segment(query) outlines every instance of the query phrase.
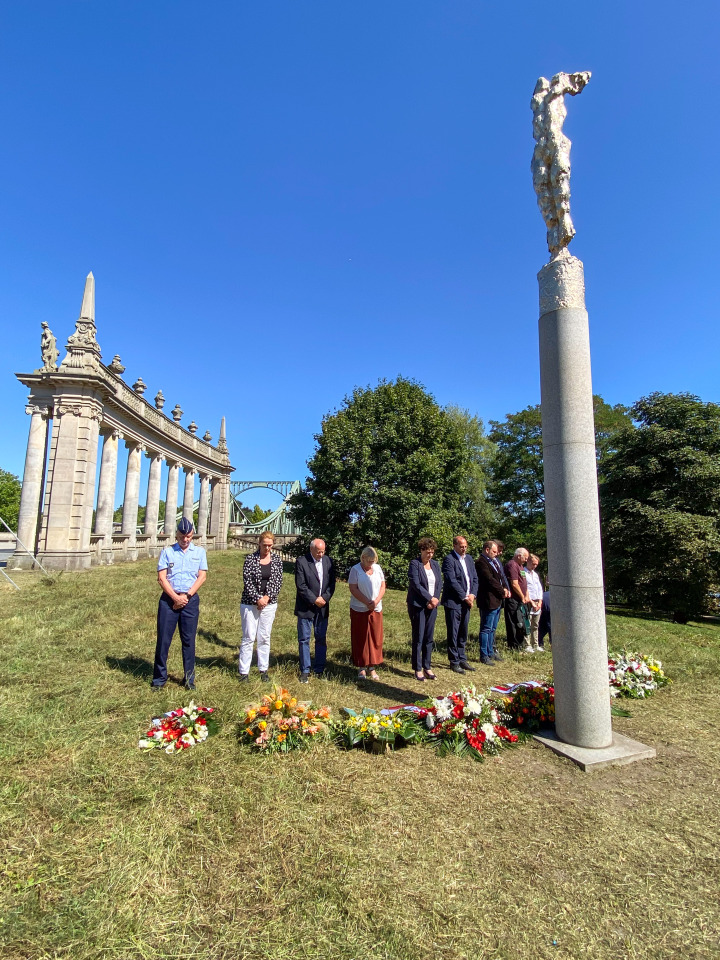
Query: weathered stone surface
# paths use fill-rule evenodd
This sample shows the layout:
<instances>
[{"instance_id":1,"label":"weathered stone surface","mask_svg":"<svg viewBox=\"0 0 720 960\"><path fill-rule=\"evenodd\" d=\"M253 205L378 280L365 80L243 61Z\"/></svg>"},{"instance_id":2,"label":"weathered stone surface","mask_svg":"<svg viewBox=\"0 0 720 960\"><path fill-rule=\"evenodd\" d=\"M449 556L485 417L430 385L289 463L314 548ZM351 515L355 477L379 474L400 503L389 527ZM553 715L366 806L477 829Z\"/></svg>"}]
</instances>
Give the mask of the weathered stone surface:
<instances>
[{"instance_id":1,"label":"weathered stone surface","mask_svg":"<svg viewBox=\"0 0 720 960\"><path fill-rule=\"evenodd\" d=\"M81 569L93 562L110 562L156 552L166 542L174 540L178 497L178 475L181 468L207 477L206 489L217 487L214 536L205 536L207 545L219 550L227 547L229 479L231 468L223 428L222 443L212 447L209 434L202 439L166 417L144 399L145 386L139 377L132 390L120 377L124 369L117 354L110 366L103 366L95 334L95 281L91 273L86 280L81 311L74 334L68 339L68 354L58 370L53 369L51 343L44 345L46 368L17 376L30 390L28 413L32 413L20 512L20 538L47 568ZM123 438L130 449L124 501L123 534L114 534L112 521L116 492L118 439ZM141 452L144 447L153 452L149 476L145 533L138 537L137 522ZM157 534L161 461L166 458L169 464L165 532ZM94 536L91 531L99 434L101 427L104 438ZM10 567L34 564L19 546L11 559ZM165 401L160 390L154 402L161 408Z\"/></svg>"},{"instance_id":2,"label":"weathered stone surface","mask_svg":"<svg viewBox=\"0 0 720 960\"><path fill-rule=\"evenodd\" d=\"M575 746L564 741L554 734L546 732L535 735L534 739L552 750L558 755L571 760L587 772L591 772L615 765L623 765L640 760L651 759L657 756L657 750L615 732L614 731L611 744L604 748L596 749Z\"/></svg>"}]
</instances>

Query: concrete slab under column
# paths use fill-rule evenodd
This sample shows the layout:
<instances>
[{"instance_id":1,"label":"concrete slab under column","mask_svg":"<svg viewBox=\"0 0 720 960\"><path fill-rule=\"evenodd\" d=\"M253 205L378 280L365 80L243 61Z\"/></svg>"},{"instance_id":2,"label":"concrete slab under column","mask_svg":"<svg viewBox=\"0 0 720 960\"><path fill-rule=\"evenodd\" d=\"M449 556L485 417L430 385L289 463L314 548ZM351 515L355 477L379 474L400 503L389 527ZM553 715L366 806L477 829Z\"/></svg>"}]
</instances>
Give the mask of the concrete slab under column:
<instances>
[{"instance_id":1,"label":"concrete slab under column","mask_svg":"<svg viewBox=\"0 0 720 960\"><path fill-rule=\"evenodd\" d=\"M584 771L589 772L615 765L623 765L637 761L656 757L656 750L630 738L613 731L613 741L611 746L603 748L589 748L576 746L563 742L553 731L534 735L535 740L548 747L555 753L572 761Z\"/></svg>"}]
</instances>

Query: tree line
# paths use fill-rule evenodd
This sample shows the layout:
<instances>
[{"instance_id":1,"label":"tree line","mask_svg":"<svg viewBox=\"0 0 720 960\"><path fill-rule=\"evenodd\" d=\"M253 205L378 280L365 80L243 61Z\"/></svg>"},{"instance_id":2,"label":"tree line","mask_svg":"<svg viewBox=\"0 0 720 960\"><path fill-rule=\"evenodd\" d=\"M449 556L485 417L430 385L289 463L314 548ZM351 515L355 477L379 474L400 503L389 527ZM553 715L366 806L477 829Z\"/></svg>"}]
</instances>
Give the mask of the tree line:
<instances>
[{"instance_id":1,"label":"tree line","mask_svg":"<svg viewBox=\"0 0 720 960\"><path fill-rule=\"evenodd\" d=\"M501 538L510 547L524 546L546 560L541 412L538 404L484 425L481 419L458 406L441 407L420 383L401 378L354 390L337 410L324 416L304 489L291 502L294 519L307 534L325 539L342 571L356 563L363 545L375 546L390 586L405 587L408 564L420 536L433 536L442 555L451 550L453 534L464 534L475 556L486 538ZM720 587L720 406L688 393L668 394L656 392L628 407L607 404L600 396L593 397L606 586L609 600L672 613L679 621L716 609ZM0 516L16 530L21 486L16 476L0 469ZM268 512L256 505L247 515L260 522ZM306 549L308 539L297 542L298 551Z\"/></svg>"},{"instance_id":2,"label":"tree line","mask_svg":"<svg viewBox=\"0 0 720 960\"><path fill-rule=\"evenodd\" d=\"M300 529L326 540L341 569L355 564L363 545L374 545L390 586L405 587L408 564L420 536L433 536L441 553L451 550L453 534L464 534L474 555L486 538L500 538L510 547L524 546L546 559L541 413L539 404L490 422L488 432L478 417L458 407L440 407L420 383L401 378L354 390L337 410L323 418L304 489L293 498L291 508ZM691 395L654 393L630 407L607 404L600 395L593 397L606 583L609 599L671 613L682 622L708 609L720 578L720 407Z\"/></svg>"}]
</instances>

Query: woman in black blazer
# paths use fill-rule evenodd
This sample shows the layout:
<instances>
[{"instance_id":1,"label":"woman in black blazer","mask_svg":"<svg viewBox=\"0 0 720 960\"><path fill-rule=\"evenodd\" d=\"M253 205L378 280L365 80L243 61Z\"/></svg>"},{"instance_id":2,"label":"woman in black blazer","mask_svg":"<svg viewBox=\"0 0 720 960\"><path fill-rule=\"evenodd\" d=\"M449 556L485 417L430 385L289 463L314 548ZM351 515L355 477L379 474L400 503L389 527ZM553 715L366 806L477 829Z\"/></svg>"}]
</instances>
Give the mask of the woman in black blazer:
<instances>
[{"instance_id":1,"label":"woman in black blazer","mask_svg":"<svg viewBox=\"0 0 720 960\"><path fill-rule=\"evenodd\" d=\"M441 572L438 563L433 559L437 544L431 537L422 537L417 545L421 555L411 560L408 573L409 581L407 604L412 630L412 665L417 681L434 680L436 676L431 669L431 659L433 647L434 630L442 584Z\"/></svg>"}]
</instances>

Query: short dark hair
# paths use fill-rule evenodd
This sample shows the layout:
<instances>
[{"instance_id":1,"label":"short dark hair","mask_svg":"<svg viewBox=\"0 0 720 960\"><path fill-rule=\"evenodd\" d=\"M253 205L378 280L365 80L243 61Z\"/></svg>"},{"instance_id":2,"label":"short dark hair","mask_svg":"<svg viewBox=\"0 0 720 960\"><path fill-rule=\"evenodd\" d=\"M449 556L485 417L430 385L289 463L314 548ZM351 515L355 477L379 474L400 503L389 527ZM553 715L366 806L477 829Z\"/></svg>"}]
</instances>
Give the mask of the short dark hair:
<instances>
[{"instance_id":1,"label":"short dark hair","mask_svg":"<svg viewBox=\"0 0 720 960\"><path fill-rule=\"evenodd\" d=\"M505 547L505 545L503 541L497 539L496 538L494 542L495 542L498 548L499 553L500 552L504 551Z\"/></svg>"},{"instance_id":2,"label":"short dark hair","mask_svg":"<svg viewBox=\"0 0 720 960\"><path fill-rule=\"evenodd\" d=\"M482 546L483 551L484 550L489 549L491 546L496 545L497 547L497 542L494 540L490 539L485 541Z\"/></svg>"},{"instance_id":3,"label":"short dark hair","mask_svg":"<svg viewBox=\"0 0 720 960\"><path fill-rule=\"evenodd\" d=\"M437 545L435 540L432 537L426 536L421 538L418 542L418 549L421 551L431 549L434 551L437 550Z\"/></svg>"}]
</instances>

